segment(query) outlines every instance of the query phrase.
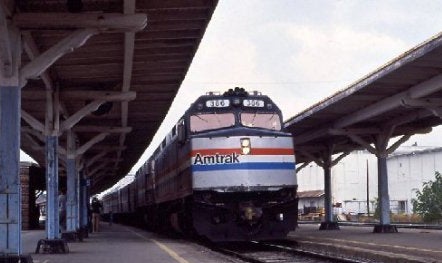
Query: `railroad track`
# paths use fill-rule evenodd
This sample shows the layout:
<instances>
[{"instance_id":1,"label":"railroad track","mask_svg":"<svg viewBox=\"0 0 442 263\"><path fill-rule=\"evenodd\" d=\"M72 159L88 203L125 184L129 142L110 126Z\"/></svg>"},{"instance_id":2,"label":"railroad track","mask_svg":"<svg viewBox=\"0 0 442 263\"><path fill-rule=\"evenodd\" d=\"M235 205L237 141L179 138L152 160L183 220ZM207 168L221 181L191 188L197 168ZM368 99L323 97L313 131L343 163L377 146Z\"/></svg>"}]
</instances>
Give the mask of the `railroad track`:
<instances>
[{"instance_id":1,"label":"railroad track","mask_svg":"<svg viewBox=\"0 0 442 263\"><path fill-rule=\"evenodd\" d=\"M324 262L328 263L335 262L345 262L352 263L356 262L360 263L362 261L358 261L342 258L338 258L302 250L298 248L296 241L284 240L286 241L274 242L248 242L234 243L212 246L210 247L218 252L241 259L242 261L256 263L275 263L298 262L304 262L315 263Z\"/></svg>"}]
</instances>

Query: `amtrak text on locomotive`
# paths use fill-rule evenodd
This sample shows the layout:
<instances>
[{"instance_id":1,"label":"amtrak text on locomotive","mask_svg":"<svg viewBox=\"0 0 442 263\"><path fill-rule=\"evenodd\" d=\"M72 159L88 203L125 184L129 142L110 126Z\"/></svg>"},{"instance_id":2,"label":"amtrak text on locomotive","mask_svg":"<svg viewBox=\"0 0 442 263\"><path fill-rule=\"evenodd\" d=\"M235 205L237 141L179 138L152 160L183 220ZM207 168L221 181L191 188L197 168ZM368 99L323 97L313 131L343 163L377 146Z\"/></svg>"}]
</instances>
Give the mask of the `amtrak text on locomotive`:
<instances>
[{"instance_id":1,"label":"amtrak text on locomotive","mask_svg":"<svg viewBox=\"0 0 442 263\"><path fill-rule=\"evenodd\" d=\"M227 154L220 154L216 153L215 155L202 155L198 153L197 153L195 157L195 159L193 165L204 165L217 164L236 163L240 163L239 157L240 155L235 153Z\"/></svg>"}]
</instances>

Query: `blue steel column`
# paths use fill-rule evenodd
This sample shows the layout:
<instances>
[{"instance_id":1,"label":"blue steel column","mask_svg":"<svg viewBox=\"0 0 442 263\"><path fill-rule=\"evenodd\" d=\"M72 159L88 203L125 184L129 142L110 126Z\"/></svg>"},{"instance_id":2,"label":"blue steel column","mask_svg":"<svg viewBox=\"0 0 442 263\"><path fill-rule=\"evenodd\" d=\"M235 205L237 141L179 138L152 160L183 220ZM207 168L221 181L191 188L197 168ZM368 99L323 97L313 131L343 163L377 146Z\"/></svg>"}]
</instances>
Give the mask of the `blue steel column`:
<instances>
[{"instance_id":1,"label":"blue steel column","mask_svg":"<svg viewBox=\"0 0 442 263\"><path fill-rule=\"evenodd\" d=\"M76 232L77 228L77 221L78 215L77 211L78 207L78 198L77 191L78 184L76 161L75 144L74 135L71 129L67 133L67 161L66 165L67 173L67 188L66 227L66 231L71 233Z\"/></svg>"},{"instance_id":2,"label":"blue steel column","mask_svg":"<svg viewBox=\"0 0 442 263\"><path fill-rule=\"evenodd\" d=\"M398 232L397 227L390 224L390 203L388 181L387 158L387 153L385 149L384 151L380 151L377 155L378 171L378 197L380 209L380 224L375 226L373 232L376 233L394 233Z\"/></svg>"},{"instance_id":3,"label":"blue steel column","mask_svg":"<svg viewBox=\"0 0 442 263\"><path fill-rule=\"evenodd\" d=\"M47 239L60 239L60 234L58 200L58 156L57 152L58 144L58 136L46 136L46 162L47 160L46 169L47 197L46 203L47 207L46 224L46 231Z\"/></svg>"},{"instance_id":4,"label":"blue steel column","mask_svg":"<svg viewBox=\"0 0 442 263\"><path fill-rule=\"evenodd\" d=\"M19 170L20 121L20 103L21 89L17 87L0 86L0 109L1 113L0 134L0 254L13 255L21 255L21 198Z\"/></svg>"},{"instance_id":5,"label":"blue steel column","mask_svg":"<svg viewBox=\"0 0 442 263\"><path fill-rule=\"evenodd\" d=\"M327 151L324 155L322 159L323 159L322 167L324 171L324 191L325 195L324 200L325 216L324 220L321 224L319 230L338 230L339 228L337 222L333 220L332 199L331 171L332 163L332 147L333 146L329 145Z\"/></svg>"},{"instance_id":6,"label":"blue steel column","mask_svg":"<svg viewBox=\"0 0 442 263\"><path fill-rule=\"evenodd\" d=\"M88 212L87 185L87 181L84 175L84 173L79 173L81 174L81 178L80 185L81 183L80 190L80 197L81 195L80 201L81 205L80 206L80 227L84 236L86 237L88 232Z\"/></svg>"},{"instance_id":7,"label":"blue steel column","mask_svg":"<svg viewBox=\"0 0 442 263\"><path fill-rule=\"evenodd\" d=\"M378 187L379 199L380 213L381 211L380 218L380 225L390 225L390 212L389 199L388 182L386 153L383 154L381 154L377 157L378 169Z\"/></svg>"},{"instance_id":8,"label":"blue steel column","mask_svg":"<svg viewBox=\"0 0 442 263\"><path fill-rule=\"evenodd\" d=\"M324 161L323 169L324 171L324 188L325 196L324 200L325 216L325 222L332 222L333 220L332 209L332 205L331 176L331 163L330 158L326 158L328 159Z\"/></svg>"},{"instance_id":9,"label":"blue steel column","mask_svg":"<svg viewBox=\"0 0 442 263\"><path fill-rule=\"evenodd\" d=\"M388 186L388 177L387 162L388 150L387 150L389 139L392 133L393 133L394 127L390 127L384 130L382 133L377 136L376 149L376 154L378 166L378 196L380 211L380 224L375 226L373 232L376 233L394 233L398 232L395 226L390 225L390 202Z\"/></svg>"},{"instance_id":10,"label":"blue steel column","mask_svg":"<svg viewBox=\"0 0 442 263\"><path fill-rule=\"evenodd\" d=\"M76 230L77 207L77 195L76 182L77 178L76 165L76 160L68 157L70 156L68 154L67 165L67 208L66 220L67 227L66 232L75 232Z\"/></svg>"},{"instance_id":11,"label":"blue steel column","mask_svg":"<svg viewBox=\"0 0 442 263\"><path fill-rule=\"evenodd\" d=\"M76 196L76 200L75 204L76 204L75 208L76 212L75 223L75 228L77 232L80 230L80 206L81 202L80 195L80 175L78 169L76 169L75 178L75 184ZM78 167L77 165L76 167Z\"/></svg>"}]
</instances>

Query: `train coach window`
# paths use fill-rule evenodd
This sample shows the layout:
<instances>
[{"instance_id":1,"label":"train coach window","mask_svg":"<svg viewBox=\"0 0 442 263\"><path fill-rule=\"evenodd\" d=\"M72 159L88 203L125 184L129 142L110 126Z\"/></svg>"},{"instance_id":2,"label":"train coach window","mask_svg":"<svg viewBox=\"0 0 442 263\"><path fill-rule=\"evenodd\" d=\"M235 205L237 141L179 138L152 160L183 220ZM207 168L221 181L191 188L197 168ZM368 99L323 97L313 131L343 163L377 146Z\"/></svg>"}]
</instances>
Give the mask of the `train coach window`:
<instances>
[{"instance_id":1,"label":"train coach window","mask_svg":"<svg viewBox=\"0 0 442 263\"><path fill-rule=\"evenodd\" d=\"M257 112L253 113L241 113L241 124L247 127L260 128L268 129L273 130L281 130L281 121L279 115L275 113L262 113Z\"/></svg>"},{"instance_id":2,"label":"train coach window","mask_svg":"<svg viewBox=\"0 0 442 263\"><path fill-rule=\"evenodd\" d=\"M206 114L198 114L190 116L190 128L191 132L198 132L217 129L231 127L235 125L235 117L233 113L223 113L219 114L213 113Z\"/></svg>"}]
</instances>

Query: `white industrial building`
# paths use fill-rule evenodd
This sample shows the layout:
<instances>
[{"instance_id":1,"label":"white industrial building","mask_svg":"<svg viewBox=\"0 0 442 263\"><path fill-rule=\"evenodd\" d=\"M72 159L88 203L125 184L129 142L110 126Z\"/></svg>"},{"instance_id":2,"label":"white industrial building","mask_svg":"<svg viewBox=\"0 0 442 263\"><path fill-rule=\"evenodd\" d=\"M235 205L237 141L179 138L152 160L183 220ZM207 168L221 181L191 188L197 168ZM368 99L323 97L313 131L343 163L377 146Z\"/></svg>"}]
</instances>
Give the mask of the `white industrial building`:
<instances>
[{"instance_id":1,"label":"white industrial building","mask_svg":"<svg viewBox=\"0 0 442 263\"><path fill-rule=\"evenodd\" d=\"M416 190L422 190L423 183L435 179L435 171L442 172L442 147L427 147L409 146L400 148L387 159L390 203L390 208L393 213L404 213L409 214L413 211L411 200L416 197ZM333 204L342 204L342 212L347 213L367 213L367 192L368 196L370 213L374 213L375 200L378 196L377 161L376 157L372 154L366 151L355 151L344 158L336 165L332 169L332 200ZM298 189L301 193L304 192L324 189L324 177L322 168L312 162L307 166L298 172ZM301 210L305 207L316 205L318 202L313 203L311 198L307 197L305 198L300 198L299 207Z\"/></svg>"}]
</instances>

